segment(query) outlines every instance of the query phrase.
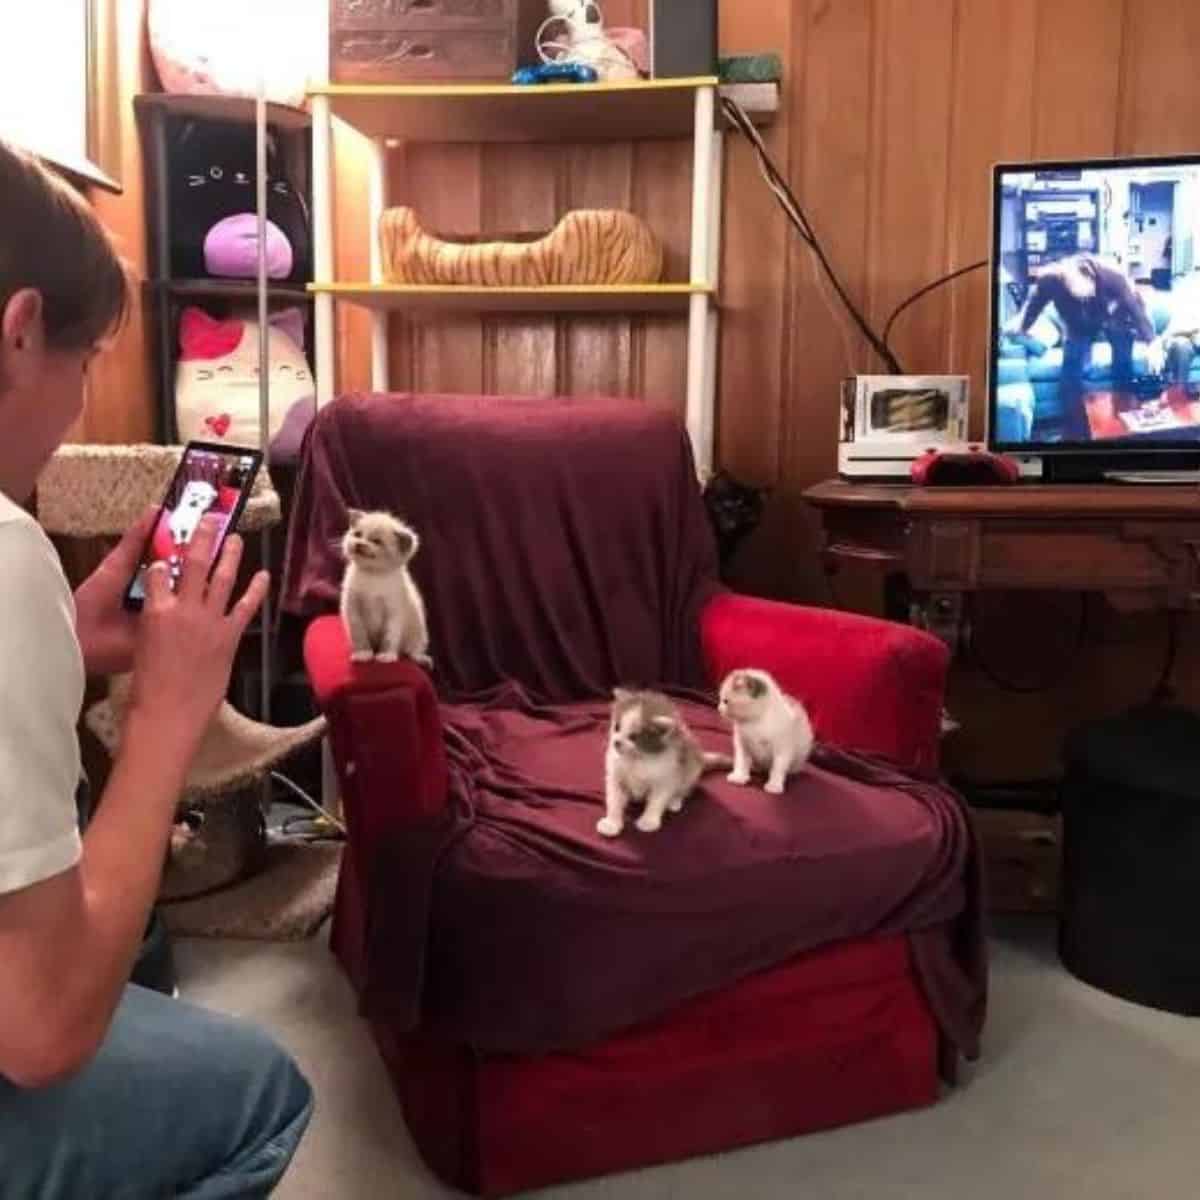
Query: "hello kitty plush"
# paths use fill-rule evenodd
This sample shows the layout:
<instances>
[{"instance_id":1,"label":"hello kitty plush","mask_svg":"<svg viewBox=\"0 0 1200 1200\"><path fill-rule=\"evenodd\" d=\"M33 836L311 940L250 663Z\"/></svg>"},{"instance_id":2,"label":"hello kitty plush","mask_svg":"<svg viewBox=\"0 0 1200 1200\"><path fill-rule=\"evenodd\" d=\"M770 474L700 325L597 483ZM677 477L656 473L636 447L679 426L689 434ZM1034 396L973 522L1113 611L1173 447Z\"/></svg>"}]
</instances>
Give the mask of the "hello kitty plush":
<instances>
[{"instance_id":1,"label":"hello kitty plush","mask_svg":"<svg viewBox=\"0 0 1200 1200\"><path fill-rule=\"evenodd\" d=\"M184 308L180 320L180 351L176 379L176 416L180 439L259 446L259 327L256 320L236 317L219 321L197 307ZM269 333L270 376L268 437L273 461L297 461L306 428L315 414L315 386L303 348L303 316L297 308L272 315Z\"/></svg>"}]
</instances>

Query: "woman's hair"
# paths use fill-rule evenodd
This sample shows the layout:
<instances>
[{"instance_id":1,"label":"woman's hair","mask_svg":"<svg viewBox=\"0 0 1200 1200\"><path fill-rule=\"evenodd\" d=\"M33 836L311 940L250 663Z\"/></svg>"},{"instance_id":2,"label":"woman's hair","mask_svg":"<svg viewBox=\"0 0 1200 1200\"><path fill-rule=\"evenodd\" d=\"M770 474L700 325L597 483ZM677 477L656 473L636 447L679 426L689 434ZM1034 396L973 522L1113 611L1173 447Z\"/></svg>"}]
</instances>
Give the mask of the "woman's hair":
<instances>
[{"instance_id":1,"label":"woman's hair","mask_svg":"<svg viewBox=\"0 0 1200 1200\"><path fill-rule=\"evenodd\" d=\"M0 142L0 315L13 295L24 288L35 289L42 295L46 345L50 350L87 351L118 331L127 316L130 300L129 277L111 239L84 198L26 154Z\"/></svg>"}]
</instances>

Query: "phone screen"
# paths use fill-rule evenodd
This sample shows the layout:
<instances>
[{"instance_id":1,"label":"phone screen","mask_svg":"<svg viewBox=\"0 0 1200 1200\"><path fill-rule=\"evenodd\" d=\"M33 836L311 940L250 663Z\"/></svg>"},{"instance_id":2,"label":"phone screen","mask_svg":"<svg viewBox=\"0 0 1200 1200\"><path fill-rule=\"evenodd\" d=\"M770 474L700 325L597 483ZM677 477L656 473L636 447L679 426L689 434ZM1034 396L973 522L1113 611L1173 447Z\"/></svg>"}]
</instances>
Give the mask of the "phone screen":
<instances>
[{"instance_id":1,"label":"phone screen","mask_svg":"<svg viewBox=\"0 0 1200 1200\"><path fill-rule=\"evenodd\" d=\"M188 444L167 492L144 550L141 561L128 587L125 598L126 608L141 609L145 599L145 574L151 565L159 561L167 563L172 590L178 587L187 546L203 518L210 515L221 522L214 548L213 562L218 556L228 534L234 531L249 495L262 458L261 452L257 450L194 442Z\"/></svg>"}]
</instances>

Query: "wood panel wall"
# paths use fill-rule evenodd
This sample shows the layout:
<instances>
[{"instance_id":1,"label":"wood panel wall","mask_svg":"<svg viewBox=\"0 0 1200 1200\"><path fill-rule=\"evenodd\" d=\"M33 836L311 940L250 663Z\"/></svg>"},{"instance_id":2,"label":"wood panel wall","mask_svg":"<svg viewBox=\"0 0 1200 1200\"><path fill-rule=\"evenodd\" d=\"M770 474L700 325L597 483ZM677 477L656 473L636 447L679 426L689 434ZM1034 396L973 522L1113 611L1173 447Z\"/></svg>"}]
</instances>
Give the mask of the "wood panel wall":
<instances>
[{"instance_id":1,"label":"wood panel wall","mask_svg":"<svg viewBox=\"0 0 1200 1200\"><path fill-rule=\"evenodd\" d=\"M142 287L147 273L147 249L144 218L142 161L132 105L133 96L156 87L144 35L144 0L117 0L112 4L116 93L99 98L116 117L115 133L119 143L120 177L124 190L117 196L94 188L91 198L96 210L115 237L128 264L134 284L134 302L129 323L108 353L97 358L90 369L86 410L71 440L110 443L124 443L155 440L154 341L142 304Z\"/></svg>"},{"instance_id":2,"label":"wood panel wall","mask_svg":"<svg viewBox=\"0 0 1200 1200\"><path fill-rule=\"evenodd\" d=\"M917 287L988 252L989 165L996 159L1194 150L1200 145L1200 6L1192 0L795 0L750 4L725 0L720 9L723 51L779 50L786 63L785 108L766 137L851 293L876 324ZM838 380L873 365L870 354L762 184L746 146L731 136L727 153L718 452L722 465L774 490L766 521L735 565L739 584L756 592L820 604L833 598L817 566L813 528L800 493L834 470ZM413 203L430 227L449 234L543 229L572 204L622 204L648 217L668 242L672 275L686 275L689 152L683 142L586 148L406 147L392 155L391 180L396 197ZM511 321L492 318L432 325L392 324L396 387L463 390L606 390L683 410L684 323L673 319ZM1064 684L1032 697L1003 693L965 668L954 677L952 704L967 726L947 748L952 762L989 776L1039 774L1051 763L1064 724L1144 695L1162 658L1162 618L1118 619L1093 612L1089 644ZM975 387L975 431L981 433L987 309L986 275L980 272L929 297L900 320L893 344L908 369L970 373ZM152 430L149 355L137 318L112 359L97 369L84 436L125 441ZM336 132L338 261L343 278L366 275L365 164L357 134ZM991 637L1011 659L1030 653L1022 628L1069 637L1073 614L1034 599L988 620ZM142 266L140 182L131 110L126 103L126 196L96 203L124 240L135 266ZM345 306L338 316L339 385L348 390L369 382L368 321ZM146 71L136 0L121 0L123 88L136 92ZM646 0L605 0L610 24L642 24ZM1199 631L1185 631L1179 677L1200 679ZM870 587L847 578L837 585L843 603L873 604Z\"/></svg>"}]
</instances>

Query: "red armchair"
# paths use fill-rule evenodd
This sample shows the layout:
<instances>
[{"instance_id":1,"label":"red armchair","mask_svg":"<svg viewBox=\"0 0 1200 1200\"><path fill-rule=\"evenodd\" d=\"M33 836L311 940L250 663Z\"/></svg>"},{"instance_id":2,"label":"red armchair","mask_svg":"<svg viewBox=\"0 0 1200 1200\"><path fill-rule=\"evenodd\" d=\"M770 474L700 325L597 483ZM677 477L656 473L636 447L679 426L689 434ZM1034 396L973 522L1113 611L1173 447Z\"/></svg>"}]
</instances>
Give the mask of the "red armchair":
<instances>
[{"instance_id":1,"label":"red armchair","mask_svg":"<svg viewBox=\"0 0 1200 1200\"><path fill-rule=\"evenodd\" d=\"M341 619L327 614L310 623L305 644L306 663L319 705L327 716L349 833L339 884L331 944L353 983L396 1085L411 1132L425 1160L447 1182L471 1192L492 1196L807 1132L931 1103L938 1090L939 1029L919 969L919 944L904 934L842 939L681 1003L673 1011L574 1048L527 1054L481 1048L456 1037L425 998L424 930L436 921L438 853L456 833L441 704L428 675L412 663L352 665ZM709 684L738 666L766 667L809 707L819 738L848 750L886 758L920 776L934 771L947 656L940 642L911 629L855 616L734 596L709 586L693 611ZM339 490L338 504L365 500L321 465L320 420L306 459L289 553L290 605L301 612L333 597L328 578L314 582L311 560L330 539L319 496Z\"/></svg>"}]
</instances>

